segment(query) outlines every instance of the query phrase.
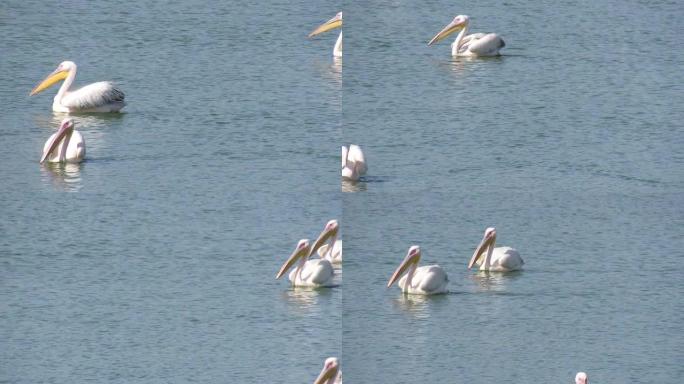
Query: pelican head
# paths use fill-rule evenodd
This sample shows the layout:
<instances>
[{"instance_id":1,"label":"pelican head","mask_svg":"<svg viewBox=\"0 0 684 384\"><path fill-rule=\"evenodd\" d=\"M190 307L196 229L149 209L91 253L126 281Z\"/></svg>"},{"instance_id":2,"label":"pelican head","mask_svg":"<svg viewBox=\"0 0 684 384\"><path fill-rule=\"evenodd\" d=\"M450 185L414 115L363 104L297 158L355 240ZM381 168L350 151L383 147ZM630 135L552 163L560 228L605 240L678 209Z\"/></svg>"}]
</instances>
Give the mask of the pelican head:
<instances>
[{"instance_id":1,"label":"pelican head","mask_svg":"<svg viewBox=\"0 0 684 384\"><path fill-rule=\"evenodd\" d=\"M74 123L73 119L67 118L61 122L60 127L56 134L52 138L50 142L47 146L41 158L40 163L44 163L47 158L58 148L60 142L66 137L72 134L74 129Z\"/></svg>"},{"instance_id":2,"label":"pelican head","mask_svg":"<svg viewBox=\"0 0 684 384\"><path fill-rule=\"evenodd\" d=\"M588 377L586 373L584 372L578 372L576 375L575 379L575 383L578 384L588 384Z\"/></svg>"},{"instance_id":3,"label":"pelican head","mask_svg":"<svg viewBox=\"0 0 684 384\"><path fill-rule=\"evenodd\" d=\"M308 257L310 253L310 244L308 239L301 239L298 243L295 249L291 255L282 266L276 276L276 279L278 279L287 272L291 267L297 263L300 259L305 261Z\"/></svg>"},{"instance_id":4,"label":"pelican head","mask_svg":"<svg viewBox=\"0 0 684 384\"><path fill-rule=\"evenodd\" d=\"M309 34L308 37L310 38L325 32L338 28L342 27L343 23L342 12L338 12L335 17L334 17L322 24Z\"/></svg>"},{"instance_id":5,"label":"pelican head","mask_svg":"<svg viewBox=\"0 0 684 384\"><path fill-rule=\"evenodd\" d=\"M335 357L330 357L325 360L323 368L319 375L314 382L314 384L322 384L334 381L337 376L339 372L339 360Z\"/></svg>"},{"instance_id":6,"label":"pelican head","mask_svg":"<svg viewBox=\"0 0 684 384\"><path fill-rule=\"evenodd\" d=\"M429 41L428 46L433 44L442 40L454 32L459 31L467 27L469 22L469 16L465 15L457 15L453 20L453 21L446 26Z\"/></svg>"},{"instance_id":7,"label":"pelican head","mask_svg":"<svg viewBox=\"0 0 684 384\"><path fill-rule=\"evenodd\" d=\"M337 236L339 227L337 220L333 219L333 220L328 221L324 229L316 240L311 248L311 254L315 253L321 246L325 244L331 239Z\"/></svg>"},{"instance_id":8,"label":"pelican head","mask_svg":"<svg viewBox=\"0 0 684 384\"><path fill-rule=\"evenodd\" d=\"M411 266L417 267L421 257L421 251L419 246L413 244L409 249L405 258L395 271L391 277L387 285L388 288L405 273Z\"/></svg>"},{"instance_id":9,"label":"pelican head","mask_svg":"<svg viewBox=\"0 0 684 384\"><path fill-rule=\"evenodd\" d=\"M468 269L472 269L473 265L477 263L481 256L490 246L493 247L495 243L496 239L496 230L493 226L486 229L482 240L476 249L468 265Z\"/></svg>"},{"instance_id":10,"label":"pelican head","mask_svg":"<svg viewBox=\"0 0 684 384\"><path fill-rule=\"evenodd\" d=\"M31 91L30 96L37 94L47 89L58 82L65 79L68 76L69 72L76 69L76 64L71 61L64 61L59 64L57 68L51 73Z\"/></svg>"}]
</instances>

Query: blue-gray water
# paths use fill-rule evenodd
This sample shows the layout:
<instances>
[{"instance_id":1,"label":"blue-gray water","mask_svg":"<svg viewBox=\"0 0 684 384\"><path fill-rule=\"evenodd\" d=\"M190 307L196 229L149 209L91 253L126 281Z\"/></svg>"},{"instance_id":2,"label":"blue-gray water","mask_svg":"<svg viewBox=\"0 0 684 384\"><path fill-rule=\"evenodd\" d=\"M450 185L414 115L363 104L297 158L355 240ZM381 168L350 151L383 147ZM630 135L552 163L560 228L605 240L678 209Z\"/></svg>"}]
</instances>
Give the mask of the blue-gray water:
<instances>
[{"instance_id":1,"label":"blue-gray water","mask_svg":"<svg viewBox=\"0 0 684 384\"><path fill-rule=\"evenodd\" d=\"M591 383L679 383L684 375L682 228L684 221L684 150L682 92L681 3L662 1L497 2L456 3L449 1L410 2L382 1L345 6L345 58L343 100L343 140L363 146L369 166L368 181L356 186L364 192L344 194L345 248L343 311L343 350L345 379L350 382L417 383L571 383L577 370L588 371ZM422 245L424 265L438 263L449 273L451 294L428 299L403 298L396 286L386 290L386 283L412 243ZM426 42L460 13L471 15L471 32L499 32L507 43L500 58L473 60L450 58L451 39L427 48ZM517 247L527 264L524 272L508 276L481 276L465 268L487 225L498 227L497 244Z\"/></svg>"},{"instance_id":2,"label":"blue-gray water","mask_svg":"<svg viewBox=\"0 0 684 384\"><path fill-rule=\"evenodd\" d=\"M2 200L0 212L0 383L72 382L123 383L217 383L298 382L314 380L326 356L341 355L341 289L312 292L291 291L287 282L273 278L300 238L316 236L330 218L340 218L339 167L341 72L328 57L335 35L307 41L306 34L337 11L334 4L299 2L137 2L84 1L51 4L41 1L11 1L0 6L0 97L4 109L0 117L0 139L7 150L0 167ZM88 160L76 167L40 167L41 148L62 117L54 117L50 109L56 88L29 99L28 92L62 61L69 59L78 63L77 85L103 80L117 81L129 102L123 114L76 116L76 126L86 138Z\"/></svg>"},{"instance_id":3,"label":"blue-gray water","mask_svg":"<svg viewBox=\"0 0 684 384\"><path fill-rule=\"evenodd\" d=\"M0 206L0 382L289 383L312 382L326 356L341 356L347 383L450 382L571 382L575 372L584 369L595 383L678 383L684 374L682 235L684 220L684 155L680 27L683 11L677 2L595 1L518 3L388 2L149 3L69 2L53 7L39 1L9 1L0 7L0 102L0 138L6 149L0 169L3 202ZM78 84L114 79L126 93L128 104L121 115L76 116L76 123L87 141L87 161L78 166L43 167L38 164L41 148L60 120L49 111L56 88L29 99L28 91L66 58L79 64ZM344 280L339 288L311 292L290 289L286 281L274 281L274 274L300 238L315 236L329 218L340 218L345 240ZM397 288L384 286L411 244L422 245L424 263L439 263L449 272L451 294L427 299L401 297ZM498 31L507 42L503 57L483 60L451 59L448 40L429 48L425 43L458 13L470 14L473 32ZM506 276L481 276L464 268L485 227L497 226L499 244L517 247L527 264L524 272ZM369 176L356 193L339 193L339 144L360 143L369 162ZM336 32L308 40L306 34L340 10L345 10L345 81L330 56Z\"/></svg>"}]
</instances>

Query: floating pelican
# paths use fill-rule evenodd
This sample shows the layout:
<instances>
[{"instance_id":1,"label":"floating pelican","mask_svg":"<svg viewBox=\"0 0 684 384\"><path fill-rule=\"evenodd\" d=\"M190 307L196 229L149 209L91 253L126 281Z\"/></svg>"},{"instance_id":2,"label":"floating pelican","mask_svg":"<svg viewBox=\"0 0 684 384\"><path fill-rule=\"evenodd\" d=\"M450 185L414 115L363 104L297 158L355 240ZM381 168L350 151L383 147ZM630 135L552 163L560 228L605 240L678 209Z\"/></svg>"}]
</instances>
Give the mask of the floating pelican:
<instances>
[{"instance_id":1,"label":"floating pelican","mask_svg":"<svg viewBox=\"0 0 684 384\"><path fill-rule=\"evenodd\" d=\"M45 90L61 80L65 80L54 98L52 109L56 112L117 112L125 106L124 97L123 92L118 89L110 82L98 82L90 84L76 90L70 91L69 89L75 78L77 70L76 63L69 61L64 61L49 75L31 91L30 95L32 96Z\"/></svg>"},{"instance_id":2,"label":"floating pelican","mask_svg":"<svg viewBox=\"0 0 684 384\"><path fill-rule=\"evenodd\" d=\"M338 28L341 28L343 24L342 12L338 12L336 16L324 23L318 27L307 36L310 38L322 33ZM333 57L342 57L343 39L343 35L341 30L334 47L333 52Z\"/></svg>"},{"instance_id":3,"label":"floating pelican","mask_svg":"<svg viewBox=\"0 0 684 384\"><path fill-rule=\"evenodd\" d=\"M504 272L517 270L521 269L524 263L517 250L510 247L495 247L496 235L496 231L494 227L490 227L485 230L483 239L476 249L468 265L468 269L472 268L477 263L480 271L487 271ZM483 260L482 254L486 254Z\"/></svg>"},{"instance_id":4,"label":"floating pelican","mask_svg":"<svg viewBox=\"0 0 684 384\"><path fill-rule=\"evenodd\" d=\"M306 287L321 287L332 286L333 276L333 268L331 263L325 259L315 259L309 260L309 255L315 251L311 247L308 239L303 239L298 242L296 249L284 264L276 275L276 280L281 277L298 262L297 267L289 274L289 278L293 286Z\"/></svg>"},{"instance_id":5,"label":"floating pelican","mask_svg":"<svg viewBox=\"0 0 684 384\"><path fill-rule=\"evenodd\" d=\"M318 376L314 382L314 384L342 384L342 375L338 359L335 357L330 357L325 360L323 368Z\"/></svg>"},{"instance_id":6,"label":"floating pelican","mask_svg":"<svg viewBox=\"0 0 684 384\"><path fill-rule=\"evenodd\" d=\"M433 37L428 44L429 46L445 38L452 33L461 30L452 44L452 56L498 56L501 48L505 47L505 42L496 33L479 33L471 34L466 36L469 24L469 16L463 15L457 15L454 20Z\"/></svg>"},{"instance_id":7,"label":"floating pelican","mask_svg":"<svg viewBox=\"0 0 684 384\"><path fill-rule=\"evenodd\" d=\"M337 264L342 263L342 240L338 239L338 228L339 228L337 220L332 219L328 222L312 247L312 251L317 248L318 255L323 259L325 259L332 263Z\"/></svg>"},{"instance_id":8,"label":"floating pelican","mask_svg":"<svg viewBox=\"0 0 684 384\"><path fill-rule=\"evenodd\" d=\"M85 155L85 141L80 132L74 129L74 121L71 119L64 119L61 124L59 130L46 141L40 163L44 163L46 160L51 163L67 162L68 163L77 163L82 161Z\"/></svg>"},{"instance_id":9,"label":"floating pelican","mask_svg":"<svg viewBox=\"0 0 684 384\"><path fill-rule=\"evenodd\" d=\"M575 378L575 383L578 384L588 384L588 377L586 373L584 372L578 372Z\"/></svg>"},{"instance_id":10,"label":"floating pelican","mask_svg":"<svg viewBox=\"0 0 684 384\"><path fill-rule=\"evenodd\" d=\"M443 268L438 265L433 265L417 267L421 257L421 251L418 245L414 245L409 248L407 255L391 277L387 285L388 288L400 277L398 284L403 293L428 295L444 293L448 292L447 287L448 281L448 277Z\"/></svg>"},{"instance_id":11,"label":"floating pelican","mask_svg":"<svg viewBox=\"0 0 684 384\"><path fill-rule=\"evenodd\" d=\"M361 149L358 145L351 144L348 149L346 146L342 146L342 156L341 160L342 170L342 178L351 181L358 181L361 176L366 174L367 168L364 155Z\"/></svg>"}]
</instances>

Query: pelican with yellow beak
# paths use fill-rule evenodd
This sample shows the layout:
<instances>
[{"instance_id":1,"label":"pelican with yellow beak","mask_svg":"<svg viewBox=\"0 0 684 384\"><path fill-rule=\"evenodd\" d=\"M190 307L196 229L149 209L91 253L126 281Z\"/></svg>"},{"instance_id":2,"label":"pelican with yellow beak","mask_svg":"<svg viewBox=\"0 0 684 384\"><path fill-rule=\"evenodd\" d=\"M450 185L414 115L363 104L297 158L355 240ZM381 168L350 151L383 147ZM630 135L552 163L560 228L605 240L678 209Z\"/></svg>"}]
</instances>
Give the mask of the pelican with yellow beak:
<instances>
[{"instance_id":1,"label":"pelican with yellow beak","mask_svg":"<svg viewBox=\"0 0 684 384\"><path fill-rule=\"evenodd\" d=\"M110 82L106 81L93 83L75 90L69 90L75 79L77 68L76 64L71 61L64 61L49 75L31 91L30 96L37 94L47 89L60 81L64 80L54 99L52 107L53 111L70 113L81 112L118 112L125 106L124 97L124 93L118 89Z\"/></svg>"},{"instance_id":2,"label":"pelican with yellow beak","mask_svg":"<svg viewBox=\"0 0 684 384\"><path fill-rule=\"evenodd\" d=\"M337 28L341 28L343 24L343 13L339 12L336 16L322 24L309 34L308 37L310 38L320 34ZM334 47L333 52L333 57L342 57L343 39L343 35L341 30Z\"/></svg>"},{"instance_id":3,"label":"pelican with yellow beak","mask_svg":"<svg viewBox=\"0 0 684 384\"><path fill-rule=\"evenodd\" d=\"M325 360L323 368L316 379L315 378L314 384L342 384L342 375L338 359L335 357L330 357Z\"/></svg>"},{"instance_id":4,"label":"pelican with yellow beak","mask_svg":"<svg viewBox=\"0 0 684 384\"><path fill-rule=\"evenodd\" d=\"M448 277L443 268L438 265L432 265L417 267L421 257L421 251L419 246L415 245L410 247L405 258L392 275L387 285L388 289L400 278L398 285L403 293L410 294L431 295L436 294L447 293Z\"/></svg>"},{"instance_id":5,"label":"pelican with yellow beak","mask_svg":"<svg viewBox=\"0 0 684 384\"><path fill-rule=\"evenodd\" d=\"M468 265L468 269L471 269L476 263L479 267L479 271L508 272L522 269L524 262L518 251L510 247L495 247L496 235L496 231L494 227L490 227L486 229L482 240L476 249Z\"/></svg>"},{"instance_id":6,"label":"pelican with yellow beak","mask_svg":"<svg viewBox=\"0 0 684 384\"><path fill-rule=\"evenodd\" d=\"M339 224L337 220L333 219L333 220L328 221L324 229L314 243L312 250L316 249L321 259L325 259L334 264L342 264L342 240L338 239Z\"/></svg>"},{"instance_id":7,"label":"pelican with yellow beak","mask_svg":"<svg viewBox=\"0 0 684 384\"><path fill-rule=\"evenodd\" d=\"M505 43L501 37L494 33L478 33L467 35L470 17L466 15L458 15L452 21L429 41L428 46L433 44L442 40L454 32L460 31L452 45L452 56L469 56L473 57L484 56L496 56L500 55L499 50L505 46Z\"/></svg>"},{"instance_id":8,"label":"pelican with yellow beak","mask_svg":"<svg viewBox=\"0 0 684 384\"><path fill-rule=\"evenodd\" d=\"M74 129L74 121L71 119L64 119L60 125L59 130L48 139L44 146L43 153L40 162L41 164L45 162L56 163L64 162L71 163L77 163L82 161L85 155L85 141L80 132Z\"/></svg>"},{"instance_id":9,"label":"pelican with yellow beak","mask_svg":"<svg viewBox=\"0 0 684 384\"><path fill-rule=\"evenodd\" d=\"M318 250L312 248L308 239L301 239L292 254L282 266L276 276L276 280L280 278L296 264L296 268L289 273L289 279L293 286L302 287L328 287L333 286L333 279L334 271L331 263L325 259L313 259L309 260L309 256Z\"/></svg>"}]
</instances>

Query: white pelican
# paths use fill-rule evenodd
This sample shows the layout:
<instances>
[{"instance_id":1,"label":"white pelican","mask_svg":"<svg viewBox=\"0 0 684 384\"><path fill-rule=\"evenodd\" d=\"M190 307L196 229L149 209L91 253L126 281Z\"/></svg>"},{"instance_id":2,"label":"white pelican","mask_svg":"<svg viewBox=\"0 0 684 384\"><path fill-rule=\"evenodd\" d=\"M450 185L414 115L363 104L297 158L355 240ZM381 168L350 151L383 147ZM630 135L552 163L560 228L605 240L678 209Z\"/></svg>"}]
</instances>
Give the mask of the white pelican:
<instances>
[{"instance_id":1,"label":"white pelican","mask_svg":"<svg viewBox=\"0 0 684 384\"><path fill-rule=\"evenodd\" d=\"M360 177L366 174L367 168L364 155L361 149L358 145L351 144L348 149L346 146L342 146L342 155L341 159L342 173L342 178L351 181L358 181Z\"/></svg>"},{"instance_id":2,"label":"white pelican","mask_svg":"<svg viewBox=\"0 0 684 384\"><path fill-rule=\"evenodd\" d=\"M399 280L398 285L401 289L403 293L428 295L444 293L448 292L447 287L448 281L448 277L443 268L438 265L431 265L418 267L421 255L421 251L418 245L414 245L409 248L407 255L391 277L387 285L388 289L400 276L405 275Z\"/></svg>"},{"instance_id":3,"label":"white pelican","mask_svg":"<svg viewBox=\"0 0 684 384\"><path fill-rule=\"evenodd\" d=\"M73 91L69 89L75 78L77 70L76 63L69 61L63 61L59 66L31 91L30 96L32 96L43 91L63 79L64 81L53 101L52 109L56 112L117 112L125 106L124 97L123 92L118 89L110 82L106 81L93 83Z\"/></svg>"},{"instance_id":4,"label":"white pelican","mask_svg":"<svg viewBox=\"0 0 684 384\"><path fill-rule=\"evenodd\" d=\"M338 12L336 16L329 20L324 23L318 27L308 35L309 38L313 37L317 35L337 28L341 28L343 24L342 12ZM340 33L335 44L333 51L333 57L342 57L343 41L343 35L341 30Z\"/></svg>"},{"instance_id":5,"label":"white pelican","mask_svg":"<svg viewBox=\"0 0 684 384\"><path fill-rule=\"evenodd\" d=\"M513 271L521 269L524 263L518 251L510 247L495 247L496 235L496 230L492 226L486 229L482 240L476 249L468 265L468 269L472 268L476 263L479 267L479 271L489 271L502 272ZM482 259L482 254L486 255Z\"/></svg>"},{"instance_id":6,"label":"white pelican","mask_svg":"<svg viewBox=\"0 0 684 384\"><path fill-rule=\"evenodd\" d=\"M41 164L47 161L53 163L63 162L72 163L77 163L82 161L85 155L85 141L80 132L74 129L74 121L71 119L64 119L61 124L59 130L48 139L45 144L40 162Z\"/></svg>"},{"instance_id":7,"label":"white pelican","mask_svg":"<svg viewBox=\"0 0 684 384\"><path fill-rule=\"evenodd\" d=\"M325 360L323 368L316 379L315 378L314 384L342 384L342 373L340 368L338 359L335 357L330 357Z\"/></svg>"},{"instance_id":8,"label":"white pelican","mask_svg":"<svg viewBox=\"0 0 684 384\"><path fill-rule=\"evenodd\" d=\"M494 33L479 33L471 34L466 36L469 24L469 16L463 15L459 15L454 18L452 22L445 27L436 35L431 39L427 46L429 46L445 38L452 33L459 30L460 31L452 45L452 56L498 56L501 48L505 47L505 43L501 37Z\"/></svg>"},{"instance_id":9,"label":"white pelican","mask_svg":"<svg viewBox=\"0 0 684 384\"><path fill-rule=\"evenodd\" d=\"M575 383L578 384L588 384L588 377L586 373L584 372L578 372L576 375L575 379Z\"/></svg>"},{"instance_id":10,"label":"white pelican","mask_svg":"<svg viewBox=\"0 0 684 384\"><path fill-rule=\"evenodd\" d=\"M312 253L314 249L316 249L320 258L325 259L332 263L338 264L342 262L342 241L338 239L338 228L339 228L337 220L332 220L328 221L323 231L322 231L312 247Z\"/></svg>"},{"instance_id":11,"label":"white pelican","mask_svg":"<svg viewBox=\"0 0 684 384\"><path fill-rule=\"evenodd\" d=\"M297 263L297 267L289 274L289 278L293 286L306 287L325 287L333 285L333 269L332 265L328 260L322 259L315 259L309 260L309 255L313 252L308 239L303 239L298 242L296 249L282 266L276 276L277 280Z\"/></svg>"}]
</instances>

